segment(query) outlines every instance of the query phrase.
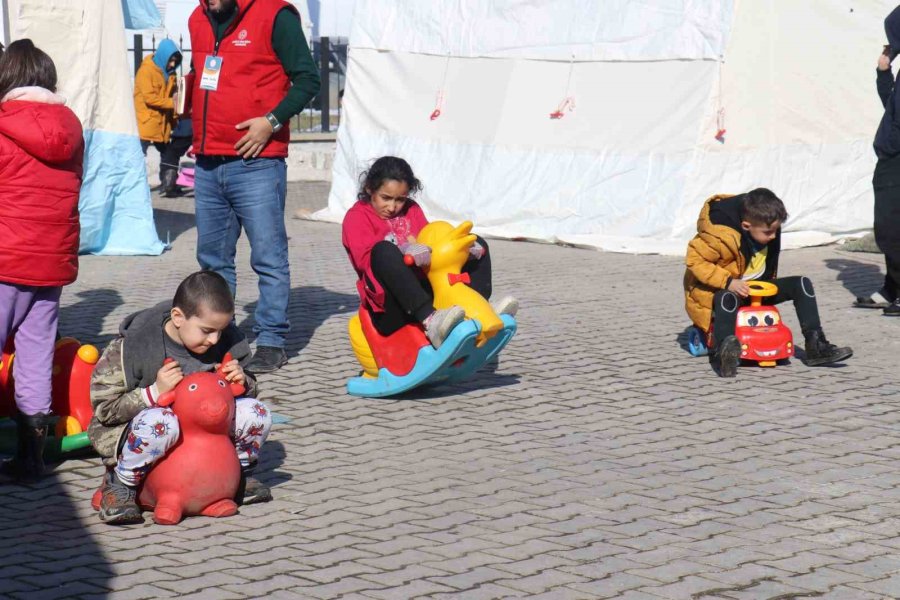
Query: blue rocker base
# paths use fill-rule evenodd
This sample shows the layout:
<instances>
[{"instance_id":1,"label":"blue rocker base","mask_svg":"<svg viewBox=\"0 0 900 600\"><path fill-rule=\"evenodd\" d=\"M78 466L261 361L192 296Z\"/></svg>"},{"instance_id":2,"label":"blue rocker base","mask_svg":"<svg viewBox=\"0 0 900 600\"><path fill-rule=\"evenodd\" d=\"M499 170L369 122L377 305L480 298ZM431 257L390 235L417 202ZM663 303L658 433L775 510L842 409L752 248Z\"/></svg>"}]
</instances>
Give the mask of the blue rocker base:
<instances>
[{"instance_id":1,"label":"blue rocker base","mask_svg":"<svg viewBox=\"0 0 900 600\"><path fill-rule=\"evenodd\" d=\"M476 339L482 328L477 320L466 320L455 327L437 351L431 345L420 348L414 368L406 375L398 376L383 368L379 369L378 378L364 377L354 377L347 382L347 390L349 394L362 397L387 397L399 394L419 386L435 384L446 381L453 382L465 379L492 359L505 347L515 334L517 327L515 318L508 315L500 315L504 327L480 348L475 346Z\"/></svg>"}]
</instances>

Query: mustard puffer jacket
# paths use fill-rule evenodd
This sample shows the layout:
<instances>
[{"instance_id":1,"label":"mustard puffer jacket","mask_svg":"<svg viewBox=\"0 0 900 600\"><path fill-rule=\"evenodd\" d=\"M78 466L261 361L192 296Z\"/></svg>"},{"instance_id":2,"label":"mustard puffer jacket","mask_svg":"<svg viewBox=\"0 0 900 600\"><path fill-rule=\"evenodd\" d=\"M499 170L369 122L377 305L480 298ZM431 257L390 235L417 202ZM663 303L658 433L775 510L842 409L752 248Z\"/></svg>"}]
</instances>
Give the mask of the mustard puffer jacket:
<instances>
[{"instance_id":1,"label":"mustard puffer jacket","mask_svg":"<svg viewBox=\"0 0 900 600\"><path fill-rule=\"evenodd\" d=\"M142 140L167 143L170 139L176 119L174 112L174 102L172 94L176 81L175 74L164 77L162 70L155 64L153 54L144 59L135 77L134 102L138 126L139 136Z\"/></svg>"},{"instance_id":2,"label":"mustard puffer jacket","mask_svg":"<svg viewBox=\"0 0 900 600\"><path fill-rule=\"evenodd\" d=\"M727 287L731 279L740 278L746 267L746 258L742 252L742 233L729 225L713 223L710 219L710 210L715 203L735 196L723 194L713 196L706 201L697 220L697 233L688 245L685 262L687 267L684 276L685 308L692 322L704 331L709 331L712 318L713 298L715 293Z\"/></svg>"}]
</instances>

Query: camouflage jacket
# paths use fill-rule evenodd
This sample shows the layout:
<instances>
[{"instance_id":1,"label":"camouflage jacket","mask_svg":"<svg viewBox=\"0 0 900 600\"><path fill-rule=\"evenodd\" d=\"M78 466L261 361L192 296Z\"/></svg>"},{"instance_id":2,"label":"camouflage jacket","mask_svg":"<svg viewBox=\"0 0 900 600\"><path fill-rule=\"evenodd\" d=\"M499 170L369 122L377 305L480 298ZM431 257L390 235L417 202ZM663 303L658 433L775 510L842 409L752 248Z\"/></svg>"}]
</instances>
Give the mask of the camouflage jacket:
<instances>
[{"instance_id":1,"label":"camouflage jacket","mask_svg":"<svg viewBox=\"0 0 900 600\"><path fill-rule=\"evenodd\" d=\"M124 337L118 337L107 346L94 369L90 388L91 402L94 414L88 429L88 435L92 444L107 466L112 466L116 464L119 442L128 424L136 415L150 406L141 387L129 388L126 378L123 357ZM244 396L257 397L257 384L252 375L245 373L247 391Z\"/></svg>"}]
</instances>

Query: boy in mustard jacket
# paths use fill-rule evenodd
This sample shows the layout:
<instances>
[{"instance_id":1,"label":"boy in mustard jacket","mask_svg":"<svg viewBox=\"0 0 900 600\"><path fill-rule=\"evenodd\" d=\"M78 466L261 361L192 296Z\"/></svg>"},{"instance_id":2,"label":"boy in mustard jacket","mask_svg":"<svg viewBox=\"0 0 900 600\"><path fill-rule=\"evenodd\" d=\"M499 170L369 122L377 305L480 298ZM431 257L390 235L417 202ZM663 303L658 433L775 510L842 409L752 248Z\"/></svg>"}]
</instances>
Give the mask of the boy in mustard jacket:
<instances>
[{"instance_id":1,"label":"boy in mustard jacket","mask_svg":"<svg viewBox=\"0 0 900 600\"><path fill-rule=\"evenodd\" d=\"M154 53L144 59L135 76L133 96L141 146L145 156L151 144L160 152L160 169L159 174L163 193L167 196L177 195L176 180L179 160L188 147L171 143L172 133L177 121L174 94L176 86L176 71L182 60L182 55L173 41L167 38L162 40Z\"/></svg>"},{"instance_id":2,"label":"boy in mustard jacket","mask_svg":"<svg viewBox=\"0 0 900 600\"><path fill-rule=\"evenodd\" d=\"M793 301L805 340L805 365L818 366L842 361L852 356L850 347L838 347L828 342L822 330L812 281L804 276L776 278L780 248L781 226L788 216L784 204L771 190L758 188L744 194L714 196L706 201L698 219L697 234L688 245L684 281L686 309L694 324L706 333L715 319L710 361L721 377L735 377L740 360L740 343L734 334L738 308L749 303L748 280L772 281L778 288L778 294L764 299L764 304L773 305L789 300Z\"/></svg>"}]
</instances>

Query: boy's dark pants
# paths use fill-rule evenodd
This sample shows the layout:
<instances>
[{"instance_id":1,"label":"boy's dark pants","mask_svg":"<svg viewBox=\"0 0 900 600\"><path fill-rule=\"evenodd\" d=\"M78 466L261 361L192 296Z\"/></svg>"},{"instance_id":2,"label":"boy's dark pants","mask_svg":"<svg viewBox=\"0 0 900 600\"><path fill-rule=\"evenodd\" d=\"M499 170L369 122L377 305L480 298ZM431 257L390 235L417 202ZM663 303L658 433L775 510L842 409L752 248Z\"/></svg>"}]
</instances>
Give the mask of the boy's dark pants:
<instances>
[{"instance_id":1,"label":"boy's dark pants","mask_svg":"<svg viewBox=\"0 0 900 600\"><path fill-rule=\"evenodd\" d=\"M885 256L886 272L884 288L890 299L896 298L900 293L900 243L900 156L887 159L879 159L873 176L874 200L874 230L876 243Z\"/></svg>"},{"instance_id":2,"label":"boy's dark pants","mask_svg":"<svg viewBox=\"0 0 900 600\"><path fill-rule=\"evenodd\" d=\"M385 293L384 312L370 311L375 328L383 336L390 335L408 323L420 323L434 311L432 289L426 278L418 276L418 268L407 266L403 261L403 255L397 245L387 241L381 241L373 246L370 256L371 269ZM485 252L480 260L469 259L463 267L461 272L469 274L471 281L469 286L488 299L492 290L490 253L486 242L479 236L476 241L484 247Z\"/></svg>"},{"instance_id":3,"label":"boy's dark pants","mask_svg":"<svg viewBox=\"0 0 900 600\"><path fill-rule=\"evenodd\" d=\"M794 276L775 279L770 282L778 286L778 293L773 296L762 298L763 305L775 305L789 300L793 300L803 334L821 327L815 294L812 282L804 276ZM742 298L736 294L727 290L721 290L715 293L713 310L714 324L713 332L714 342L714 347L718 348L726 337L735 333L738 307L750 304L750 298Z\"/></svg>"}]
</instances>

